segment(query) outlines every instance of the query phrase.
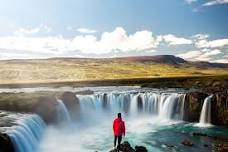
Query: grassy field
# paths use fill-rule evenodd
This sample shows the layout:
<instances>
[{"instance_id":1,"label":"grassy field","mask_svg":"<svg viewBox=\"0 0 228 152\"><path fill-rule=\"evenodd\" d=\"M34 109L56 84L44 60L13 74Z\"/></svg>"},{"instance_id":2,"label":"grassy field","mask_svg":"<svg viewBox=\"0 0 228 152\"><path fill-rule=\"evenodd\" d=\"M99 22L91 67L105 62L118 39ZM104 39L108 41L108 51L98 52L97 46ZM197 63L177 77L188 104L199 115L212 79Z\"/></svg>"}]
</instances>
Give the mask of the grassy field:
<instances>
[{"instance_id":1,"label":"grassy field","mask_svg":"<svg viewBox=\"0 0 228 152\"><path fill-rule=\"evenodd\" d=\"M200 68L187 64L179 65L175 65L161 64L149 62L140 62L128 60L120 59L56 59L48 59L44 60L22 60L0 61L0 84L27 83L41 83L74 81L91 80L104 80L121 79L144 78L152 78L175 77L197 76L218 75L228 75L228 69L223 68Z\"/></svg>"}]
</instances>

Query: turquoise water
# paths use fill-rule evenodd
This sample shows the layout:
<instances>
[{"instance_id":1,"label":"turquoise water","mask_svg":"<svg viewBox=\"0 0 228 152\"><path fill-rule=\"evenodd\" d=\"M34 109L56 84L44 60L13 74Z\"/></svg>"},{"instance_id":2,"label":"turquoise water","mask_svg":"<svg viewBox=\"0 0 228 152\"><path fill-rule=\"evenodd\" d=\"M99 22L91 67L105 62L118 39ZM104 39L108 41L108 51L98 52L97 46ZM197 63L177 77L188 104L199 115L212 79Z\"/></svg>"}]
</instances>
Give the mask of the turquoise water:
<instances>
[{"instance_id":1,"label":"turquoise water","mask_svg":"<svg viewBox=\"0 0 228 152\"><path fill-rule=\"evenodd\" d=\"M201 133L205 133L212 136L228 137L228 129L220 127L201 128L194 126L197 124L183 122L160 120L157 117L145 116L134 118L126 118L126 126L127 130L126 137L123 138L123 141L129 141L132 146L139 145L146 146L149 151L157 152L176 151L197 151L204 152L211 151L212 147L211 144L217 142L211 138L196 136L191 135L194 132ZM89 122L90 118L86 124L85 120L81 125L76 123L69 127L49 127L46 132L40 146L40 151L43 152L53 151L60 152L76 152L88 152L93 151L106 152L113 148L112 121L112 119L107 119L103 118L92 121L94 122ZM194 144L194 146L190 147L182 145L181 142L186 139L190 139Z\"/></svg>"}]
</instances>

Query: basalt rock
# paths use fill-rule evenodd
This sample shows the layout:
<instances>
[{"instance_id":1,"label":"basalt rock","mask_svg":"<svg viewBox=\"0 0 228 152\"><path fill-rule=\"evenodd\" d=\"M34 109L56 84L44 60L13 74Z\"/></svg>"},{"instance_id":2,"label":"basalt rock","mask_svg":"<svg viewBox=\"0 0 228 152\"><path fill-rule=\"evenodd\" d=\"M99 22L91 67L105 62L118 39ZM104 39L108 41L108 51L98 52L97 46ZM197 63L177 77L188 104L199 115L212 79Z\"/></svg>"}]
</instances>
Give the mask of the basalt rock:
<instances>
[{"instance_id":1,"label":"basalt rock","mask_svg":"<svg viewBox=\"0 0 228 152\"><path fill-rule=\"evenodd\" d=\"M148 152L146 148L147 147L141 146L135 146L135 152Z\"/></svg>"},{"instance_id":2,"label":"basalt rock","mask_svg":"<svg viewBox=\"0 0 228 152\"><path fill-rule=\"evenodd\" d=\"M15 152L15 150L9 136L8 135L4 133L0 133L0 152Z\"/></svg>"},{"instance_id":3,"label":"basalt rock","mask_svg":"<svg viewBox=\"0 0 228 152\"><path fill-rule=\"evenodd\" d=\"M192 141L188 139L184 139L186 140L182 141L182 144L186 146L193 146L194 145Z\"/></svg>"},{"instance_id":4,"label":"basalt rock","mask_svg":"<svg viewBox=\"0 0 228 152\"><path fill-rule=\"evenodd\" d=\"M213 124L227 126L228 128L228 93L226 92L217 92L219 93L215 93L213 97L211 102L212 106L212 122Z\"/></svg>"},{"instance_id":5,"label":"basalt rock","mask_svg":"<svg viewBox=\"0 0 228 152\"><path fill-rule=\"evenodd\" d=\"M58 103L56 97L56 95L52 93L48 93L38 92L36 93L1 93L0 96L0 110L12 111L16 112L29 113L35 113L39 115L46 123L51 123L56 122L57 118L57 107Z\"/></svg>"},{"instance_id":6,"label":"basalt rock","mask_svg":"<svg viewBox=\"0 0 228 152\"><path fill-rule=\"evenodd\" d=\"M203 105L204 100L208 95L208 94L200 92L191 92L186 94L185 102L184 119L186 121L194 122L198 122L200 117L201 110Z\"/></svg>"},{"instance_id":7,"label":"basalt rock","mask_svg":"<svg viewBox=\"0 0 228 152\"><path fill-rule=\"evenodd\" d=\"M130 142L124 141L120 146L120 151L123 152L147 152L147 151L146 147L142 146L135 146L135 149L131 147L132 146L128 143ZM109 152L117 152L117 150L112 150Z\"/></svg>"},{"instance_id":8,"label":"basalt rock","mask_svg":"<svg viewBox=\"0 0 228 152\"><path fill-rule=\"evenodd\" d=\"M71 116L72 119L73 117L73 119L78 117L78 113L80 109L79 100L76 96L76 94L71 92L64 92L61 98L67 109L68 109Z\"/></svg>"},{"instance_id":9,"label":"basalt rock","mask_svg":"<svg viewBox=\"0 0 228 152\"><path fill-rule=\"evenodd\" d=\"M41 116L43 120L47 123L56 123L57 121L57 107L58 103L56 98L55 97L51 97L47 96L48 97L40 97L38 102L33 106L35 107L33 107L31 112L35 112L36 113L40 116Z\"/></svg>"},{"instance_id":10,"label":"basalt rock","mask_svg":"<svg viewBox=\"0 0 228 152\"><path fill-rule=\"evenodd\" d=\"M217 152L228 152L228 142L224 143L219 143L213 144L213 149Z\"/></svg>"}]
</instances>

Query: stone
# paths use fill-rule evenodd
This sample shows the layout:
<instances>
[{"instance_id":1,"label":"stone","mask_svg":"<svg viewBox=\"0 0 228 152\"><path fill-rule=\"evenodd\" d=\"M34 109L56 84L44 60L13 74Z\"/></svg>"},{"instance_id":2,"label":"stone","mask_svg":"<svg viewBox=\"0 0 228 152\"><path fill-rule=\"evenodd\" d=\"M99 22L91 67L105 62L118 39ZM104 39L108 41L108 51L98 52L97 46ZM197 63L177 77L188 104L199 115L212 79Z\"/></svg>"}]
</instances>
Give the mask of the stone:
<instances>
[{"instance_id":1,"label":"stone","mask_svg":"<svg viewBox=\"0 0 228 152\"><path fill-rule=\"evenodd\" d=\"M135 152L148 152L146 148L147 147L141 146L135 146Z\"/></svg>"},{"instance_id":2,"label":"stone","mask_svg":"<svg viewBox=\"0 0 228 152\"><path fill-rule=\"evenodd\" d=\"M78 115L78 114L80 111L80 106L79 99L77 98L75 93L71 92L64 92L61 98L64 104L68 110L70 114L72 119L77 119Z\"/></svg>"},{"instance_id":3,"label":"stone","mask_svg":"<svg viewBox=\"0 0 228 152\"><path fill-rule=\"evenodd\" d=\"M0 152L15 152L15 150L13 146L13 144L10 139L10 138L7 134L3 133L0 133Z\"/></svg>"},{"instance_id":4,"label":"stone","mask_svg":"<svg viewBox=\"0 0 228 152\"><path fill-rule=\"evenodd\" d=\"M193 146L194 145L192 141L188 139L184 139L186 140L182 141L182 144L186 146Z\"/></svg>"},{"instance_id":5,"label":"stone","mask_svg":"<svg viewBox=\"0 0 228 152\"><path fill-rule=\"evenodd\" d=\"M47 96L45 97L41 97L39 98L39 102L36 103L33 108L32 112L34 112L40 116L41 116L44 121L48 124L52 123L56 123L57 121L57 107L58 103L56 98L52 96Z\"/></svg>"},{"instance_id":6,"label":"stone","mask_svg":"<svg viewBox=\"0 0 228 152\"><path fill-rule=\"evenodd\" d=\"M147 147L141 146L135 146L135 149L131 147L130 143L126 141L124 141L120 146L120 151L123 152L147 152L149 151L145 148ZM118 151L114 149L109 152L116 152Z\"/></svg>"}]
</instances>

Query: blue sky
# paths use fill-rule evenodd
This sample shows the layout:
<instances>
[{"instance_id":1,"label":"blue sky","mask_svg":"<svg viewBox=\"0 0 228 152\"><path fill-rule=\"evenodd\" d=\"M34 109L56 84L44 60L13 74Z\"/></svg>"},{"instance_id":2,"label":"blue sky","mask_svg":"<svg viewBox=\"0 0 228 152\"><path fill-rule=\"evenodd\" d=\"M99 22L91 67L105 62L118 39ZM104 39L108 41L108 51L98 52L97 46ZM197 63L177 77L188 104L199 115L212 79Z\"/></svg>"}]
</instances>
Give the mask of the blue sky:
<instances>
[{"instance_id":1,"label":"blue sky","mask_svg":"<svg viewBox=\"0 0 228 152\"><path fill-rule=\"evenodd\" d=\"M170 54L179 56L189 60L199 60L215 62L228 62L228 18L226 14L228 14L228 0L150 0L35 0L22 0L18 1L14 0L0 0L0 59L19 58L32 58L65 57L111 57L122 56L145 55Z\"/></svg>"}]
</instances>

